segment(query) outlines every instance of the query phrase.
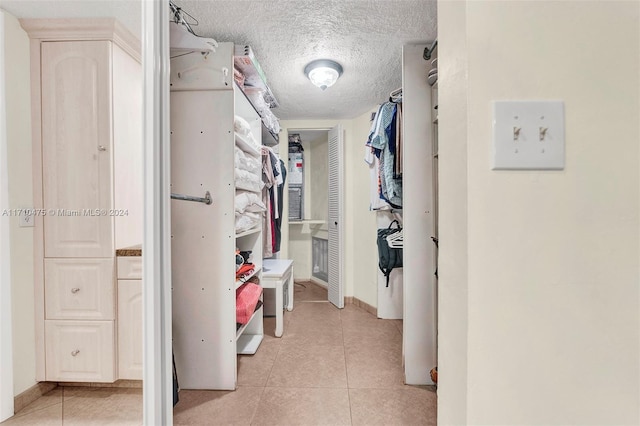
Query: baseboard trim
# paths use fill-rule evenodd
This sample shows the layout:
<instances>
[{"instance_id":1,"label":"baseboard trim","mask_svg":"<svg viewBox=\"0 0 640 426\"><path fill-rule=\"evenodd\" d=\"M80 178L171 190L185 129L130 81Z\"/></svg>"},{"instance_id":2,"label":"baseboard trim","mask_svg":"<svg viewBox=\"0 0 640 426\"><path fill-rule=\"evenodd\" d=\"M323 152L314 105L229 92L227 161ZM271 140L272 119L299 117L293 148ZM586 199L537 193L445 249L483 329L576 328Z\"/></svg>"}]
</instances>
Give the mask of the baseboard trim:
<instances>
[{"instance_id":1,"label":"baseboard trim","mask_svg":"<svg viewBox=\"0 0 640 426\"><path fill-rule=\"evenodd\" d=\"M143 380L132 380L122 379L112 383L94 382L59 382L57 386L66 387L90 387L113 388L142 388Z\"/></svg>"},{"instance_id":2,"label":"baseboard trim","mask_svg":"<svg viewBox=\"0 0 640 426\"><path fill-rule=\"evenodd\" d=\"M312 276L309 281L321 287L326 290L328 289L328 283L325 282L317 278Z\"/></svg>"},{"instance_id":3,"label":"baseboard trim","mask_svg":"<svg viewBox=\"0 0 640 426\"><path fill-rule=\"evenodd\" d=\"M345 297L345 303L350 304L351 304L360 308L377 317L377 308L357 298L352 296L347 296L349 297Z\"/></svg>"},{"instance_id":4,"label":"baseboard trim","mask_svg":"<svg viewBox=\"0 0 640 426\"><path fill-rule=\"evenodd\" d=\"M54 382L40 382L33 385L33 386L14 397L14 413L17 413L30 404L35 401L42 396L54 389L59 385Z\"/></svg>"},{"instance_id":5,"label":"baseboard trim","mask_svg":"<svg viewBox=\"0 0 640 426\"><path fill-rule=\"evenodd\" d=\"M355 297L351 296L345 296L345 304L350 304L358 307L377 317L377 308ZM327 287L319 280L313 277L309 280L304 281L302 280L296 280L295 283L306 284L311 284L323 289L327 291Z\"/></svg>"},{"instance_id":6,"label":"baseboard trim","mask_svg":"<svg viewBox=\"0 0 640 426\"><path fill-rule=\"evenodd\" d=\"M78 382L39 382L34 385L33 386L14 397L14 414L17 413L36 400L59 386L62 387L67 387L71 386L76 387L96 387L119 388L142 388L142 380L117 380L116 382L110 383Z\"/></svg>"}]
</instances>

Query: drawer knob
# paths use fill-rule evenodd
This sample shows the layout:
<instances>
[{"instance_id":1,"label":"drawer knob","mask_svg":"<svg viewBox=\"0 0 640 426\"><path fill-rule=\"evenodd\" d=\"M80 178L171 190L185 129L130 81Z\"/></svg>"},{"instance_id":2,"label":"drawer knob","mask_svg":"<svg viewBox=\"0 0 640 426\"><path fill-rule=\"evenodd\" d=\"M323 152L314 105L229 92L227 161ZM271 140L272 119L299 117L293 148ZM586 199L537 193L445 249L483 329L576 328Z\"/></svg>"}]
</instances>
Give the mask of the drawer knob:
<instances>
[{"instance_id":1,"label":"drawer knob","mask_svg":"<svg viewBox=\"0 0 640 426\"><path fill-rule=\"evenodd\" d=\"M81 352L77 349L75 351L74 349L71 353L71 355L75 357L76 356Z\"/></svg>"},{"instance_id":2,"label":"drawer knob","mask_svg":"<svg viewBox=\"0 0 640 426\"><path fill-rule=\"evenodd\" d=\"M80 290L80 288L75 287L77 288L73 288L72 287L71 292L74 294L79 292Z\"/></svg>"},{"instance_id":3,"label":"drawer knob","mask_svg":"<svg viewBox=\"0 0 640 426\"><path fill-rule=\"evenodd\" d=\"M106 147L102 145L99 145L98 148L99 151L106 151Z\"/></svg>"}]
</instances>

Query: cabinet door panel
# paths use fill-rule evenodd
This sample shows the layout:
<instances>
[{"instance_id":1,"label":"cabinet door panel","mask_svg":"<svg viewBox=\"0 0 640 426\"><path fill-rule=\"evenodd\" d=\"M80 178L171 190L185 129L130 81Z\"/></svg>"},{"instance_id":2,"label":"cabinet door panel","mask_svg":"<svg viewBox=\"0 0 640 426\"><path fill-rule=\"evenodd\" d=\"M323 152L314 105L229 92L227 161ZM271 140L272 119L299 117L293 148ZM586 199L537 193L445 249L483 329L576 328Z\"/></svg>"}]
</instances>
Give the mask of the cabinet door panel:
<instances>
[{"instance_id":1,"label":"cabinet door panel","mask_svg":"<svg viewBox=\"0 0 640 426\"><path fill-rule=\"evenodd\" d=\"M138 256L118 256L117 259L117 275L118 279L142 279L142 257Z\"/></svg>"},{"instance_id":2,"label":"cabinet door panel","mask_svg":"<svg viewBox=\"0 0 640 426\"><path fill-rule=\"evenodd\" d=\"M115 319L114 292L114 259L45 259L45 311L46 319L84 319L89 320L98 319L111 320Z\"/></svg>"},{"instance_id":3,"label":"cabinet door panel","mask_svg":"<svg viewBox=\"0 0 640 426\"><path fill-rule=\"evenodd\" d=\"M143 338L142 329L143 314L142 307L142 280L118 280L118 359L119 379L142 380L142 342Z\"/></svg>"},{"instance_id":4,"label":"cabinet door panel","mask_svg":"<svg viewBox=\"0 0 640 426\"><path fill-rule=\"evenodd\" d=\"M115 381L114 334L114 321L45 321L46 347L46 381L111 382Z\"/></svg>"},{"instance_id":5,"label":"cabinet door panel","mask_svg":"<svg viewBox=\"0 0 640 426\"><path fill-rule=\"evenodd\" d=\"M72 41L68 42L42 42L41 86L42 100L43 205L46 210L44 221L45 257L109 257L113 251L113 219L108 213L112 205L112 162L111 41Z\"/></svg>"}]
</instances>

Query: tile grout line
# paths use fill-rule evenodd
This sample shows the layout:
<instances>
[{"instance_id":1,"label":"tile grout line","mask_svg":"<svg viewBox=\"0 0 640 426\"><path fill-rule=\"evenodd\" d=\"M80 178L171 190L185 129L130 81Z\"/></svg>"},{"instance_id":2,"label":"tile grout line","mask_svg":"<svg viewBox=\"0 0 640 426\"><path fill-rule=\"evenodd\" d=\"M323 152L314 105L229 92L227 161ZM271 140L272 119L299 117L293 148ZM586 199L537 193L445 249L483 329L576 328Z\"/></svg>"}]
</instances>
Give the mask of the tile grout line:
<instances>
[{"instance_id":1,"label":"tile grout line","mask_svg":"<svg viewBox=\"0 0 640 426\"><path fill-rule=\"evenodd\" d=\"M258 400L258 402L255 407L251 418L249 424L252 425L254 424L254 418L255 418L257 413L260 406L261 401L264 395L266 389L266 385L262 387L262 391Z\"/></svg>"},{"instance_id":2,"label":"tile grout line","mask_svg":"<svg viewBox=\"0 0 640 426\"><path fill-rule=\"evenodd\" d=\"M64 416L65 412L65 408L64 404L65 398L65 388L63 385L62 390L62 399L61 406L62 404L61 417L61 425L64 426L65 420Z\"/></svg>"},{"instance_id":3,"label":"tile grout line","mask_svg":"<svg viewBox=\"0 0 640 426\"><path fill-rule=\"evenodd\" d=\"M353 415L351 402L350 397L349 375L348 373L347 360L345 339L344 326L343 318L342 317L343 312L341 309L340 314L340 318L342 337L342 343L345 365L345 371L347 387L347 397L349 408L350 424L353 425Z\"/></svg>"},{"instance_id":4,"label":"tile grout line","mask_svg":"<svg viewBox=\"0 0 640 426\"><path fill-rule=\"evenodd\" d=\"M264 386L262 386L262 391L260 397L250 420L250 425L254 425L254 420L258 411L261 402L264 396L270 378L274 367L281 350L282 350L282 341L280 341L278 345L278 350L272 364L266 379ZM292 322L290 318L289 323ZM278 339L282 339L282 335L281 337Z\"/></svg>"}]
</instances>

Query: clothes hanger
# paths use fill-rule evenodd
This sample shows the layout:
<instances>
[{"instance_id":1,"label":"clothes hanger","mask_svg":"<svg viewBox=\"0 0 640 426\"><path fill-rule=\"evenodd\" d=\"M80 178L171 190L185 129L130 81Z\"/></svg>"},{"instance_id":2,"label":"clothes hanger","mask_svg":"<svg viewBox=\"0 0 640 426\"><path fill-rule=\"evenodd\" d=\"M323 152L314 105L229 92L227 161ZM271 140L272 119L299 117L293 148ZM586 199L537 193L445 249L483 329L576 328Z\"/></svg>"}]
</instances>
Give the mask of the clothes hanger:
<instances>
[{"instance_id":1,"label":"clothes hanger","mask_svg":"<svg viewBox=\"0 0 640 426\"><path fill-rule=\"evenodd\" d=\"M214 39L196 36L187 29L183 24L173 21L170 24L170 49L172 53L172 58L176 57L175 53L179 54L178 56L195 52L206 53L204 54L215 53L218 44Z\"/></svg>"},{"instance_id":2,"label":"clothes hanger","mask_svg":"<svg viewBox=\"0 0 640 426\"><path fill-rule=\"evenodd\" d=\"M386 239L389 246L389 247L394 248L403 248L403 231L404 230L400 229L398 231L394 233L387 236Z\"/></svg>"},{"instance_id":3,"label":"clothes hanger","mask_svg":"<svg viewBox=\"0 0 640 426\"><path fill-rule=\"evenodd\" d=\"M171 0L169 4L173 19L170 23L170 48L173 53L179 53L179 55L172 56L172 58L186 54L197 52L204 53L206 57L211 52L215 53L218 44L213 38L199 37L193 30L191 25L198 25L198 21L194 17L175 5ZM190 17L192 21L190 24L185 17Z\"/></svg>"}]
</instances>

